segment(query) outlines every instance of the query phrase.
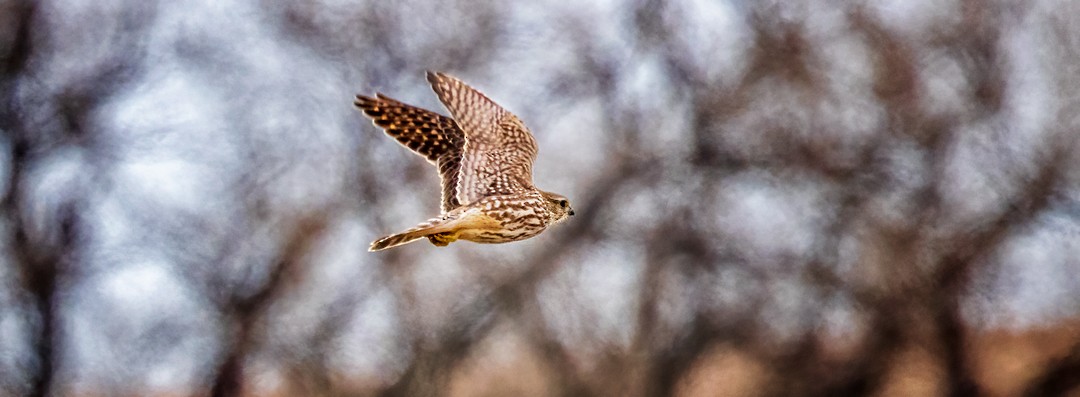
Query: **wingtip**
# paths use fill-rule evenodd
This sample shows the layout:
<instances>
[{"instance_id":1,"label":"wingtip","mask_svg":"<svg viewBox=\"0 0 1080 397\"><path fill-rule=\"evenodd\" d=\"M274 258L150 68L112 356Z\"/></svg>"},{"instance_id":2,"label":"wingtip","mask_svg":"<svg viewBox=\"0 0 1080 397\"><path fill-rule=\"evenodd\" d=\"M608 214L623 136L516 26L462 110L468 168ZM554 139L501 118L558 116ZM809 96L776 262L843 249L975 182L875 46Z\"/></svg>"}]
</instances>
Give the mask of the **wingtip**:
<instances>
[{"instance_id":1,"label":"wingtip","mask_svg":"<svg viewBox=\"0 0 1080 397\"><path fill-rule=\"evenodd\" d=\"M383 102L400 102L392 98L381 92L375 92L373 96L370 96L362 94L356 94L355 97L354 103L366 103L373 104Z\"/></svg>"},{"instance_id":2,"label":"wingtip","mask_svg":"<svg viewBox=\"0 0 1080 397\"><path fill-rule=\"evenodd\" d=\"M363 104L366 104L374 102L375 100L374 98L361 94L356 94L354 97L354 105L357 105L358 107Z\"/></svg>"},{"instance_id":3,"label":"wingtip","mask_svg":"<svg viewBox=\"0 0 1080 397\"><path fill-rule=\"evenodd\" d=\"M432 85L439 84L447 84L456 81L460 81L455 77L443 72L434 71L428 70L426 73L427 79Z\"/></svg>"}]
</instances>

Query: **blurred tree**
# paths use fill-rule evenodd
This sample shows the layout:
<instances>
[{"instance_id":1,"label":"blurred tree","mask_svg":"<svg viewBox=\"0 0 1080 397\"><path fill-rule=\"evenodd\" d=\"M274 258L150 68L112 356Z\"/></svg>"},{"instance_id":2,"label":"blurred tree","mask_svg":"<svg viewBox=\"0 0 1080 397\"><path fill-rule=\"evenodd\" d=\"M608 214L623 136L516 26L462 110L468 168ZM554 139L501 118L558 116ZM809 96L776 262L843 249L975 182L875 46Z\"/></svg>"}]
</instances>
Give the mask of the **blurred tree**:
<instances>
[{"instance_id":1,"label":"blurred tree","mask_svg":"<svg viewBox=\"0 0 1080 397\"><path fill-rule=\"evenodd\" d=\"M1080 107L1080 4L1050 0L1018 3L983 0L851 2L614 1L585 4L448 1L350 2L338 1L104 2L0 0L0 141L6 197L0 222L0 395L516 395L645 396L746 395L1063 395L1080 389L1080 276L1080 159L1077 148ZM377 91L432 109L441 109L422 78L428 68L458 75L521 116L540 141L537 184L569 194L578 214L571 222L526 242L494 246L460 244L444 249L418 244L373 255L364 251L371 238L413 223L412 215L438 209L438 179L426 165L380 133L350 106L353 93Z\"/></svg>"}]
</instances>

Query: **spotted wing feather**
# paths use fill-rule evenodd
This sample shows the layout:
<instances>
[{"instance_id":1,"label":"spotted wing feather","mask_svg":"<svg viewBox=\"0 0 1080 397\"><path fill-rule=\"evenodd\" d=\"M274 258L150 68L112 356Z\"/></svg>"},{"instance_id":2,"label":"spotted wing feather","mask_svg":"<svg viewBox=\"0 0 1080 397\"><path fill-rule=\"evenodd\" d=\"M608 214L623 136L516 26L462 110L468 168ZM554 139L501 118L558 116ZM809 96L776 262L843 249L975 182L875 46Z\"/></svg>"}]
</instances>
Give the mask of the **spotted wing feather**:
<instances>
[{"instance_id":1,"label":"spotted wing feather","mask_svg":"<svg viewBox=\"0 0 1080 397\"><path fill-rule=\"evenodd\" d=\"M504 194L521 194L532 190L532 164L536 157L538 149L534 137L516 116L498 105L481 93L455 78L442 73L428 72L427 78L438 97L448 110L465 137L462 153L456 194L460 203L466 204L475 202L483 197Z\"/></svg>"},{"instance_id":2,"label":"spotted wing feather","mask_svg":"<svg viewBox=\"0 0 1080 397\"><path fill-rule=\"evenodd\" d=\"M379 93L374 98L357 94L354 104L379 127L400 143L437 166L442 182L442 212L446 213L460 206L457 193L458 180L462 148L465 141L464 135L453 120L437 113L402 103Z\"/></svg>"}]
</instances>

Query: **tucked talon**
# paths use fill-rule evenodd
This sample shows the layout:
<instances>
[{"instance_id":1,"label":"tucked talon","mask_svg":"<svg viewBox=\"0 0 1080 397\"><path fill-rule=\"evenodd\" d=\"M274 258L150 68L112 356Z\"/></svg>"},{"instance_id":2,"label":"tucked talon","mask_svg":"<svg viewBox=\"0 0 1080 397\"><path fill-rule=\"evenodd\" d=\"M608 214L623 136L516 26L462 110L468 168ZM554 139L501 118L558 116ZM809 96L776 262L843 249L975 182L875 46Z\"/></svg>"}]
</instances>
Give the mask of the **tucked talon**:
<instances>
[{"instance_id":1,"label":"tucked talon","mask_svg":"<svg viewBox=\"0 0 1080 397\"><path fill-rule=\"evenodd\" d=\"M453 233L446 232L434 234L427 236L429 240L433 245L441 247L449 245L452 242L456 241L456 237L455 239L452 234Z\"/></svg>"}]
</instances>

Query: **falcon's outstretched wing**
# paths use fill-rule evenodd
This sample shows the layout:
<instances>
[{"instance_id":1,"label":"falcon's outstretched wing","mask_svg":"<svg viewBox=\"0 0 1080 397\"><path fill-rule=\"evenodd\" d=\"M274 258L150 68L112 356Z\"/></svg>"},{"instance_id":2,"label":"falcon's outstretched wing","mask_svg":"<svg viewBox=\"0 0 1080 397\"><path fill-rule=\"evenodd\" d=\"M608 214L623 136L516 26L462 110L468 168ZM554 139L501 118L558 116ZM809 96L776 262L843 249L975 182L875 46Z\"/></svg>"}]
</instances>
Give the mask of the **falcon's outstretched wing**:
<instances>
[{"instance_id":1,"label":"falcon's outstretched wing","mask_svg":"<svg viewBox=\"0 0 1080 397\"><path fill-rule=\"evenodd\" d=\"M443 73L427 72L427 78L436 94L448 110L465 137L458 179L457 196L460 203L467 204L486 196L523 193L533 189L532 178L532 164L536 157L538 149L534 137L517 117L499 106L484 95L457 79Z\"/></svg>"},{"instance_id":2,"label":"falcon's outstretched wing","mask_svg":"<svg viewBox=\"0 0 1080 397\"><path fill-rule=\"evenodd\" d=\"M381 94L376 94L375 98L357 95L354 104L378 126L384 129L387 134L416 153L424 157L438 168L442 182L442 212L445 213L461 205L457 193L458 180L462 148L465 141L464 135L452 119L424 109L405 104Z\"/></svg>"}]
</instances>

